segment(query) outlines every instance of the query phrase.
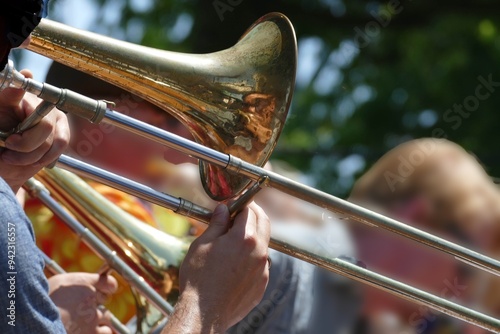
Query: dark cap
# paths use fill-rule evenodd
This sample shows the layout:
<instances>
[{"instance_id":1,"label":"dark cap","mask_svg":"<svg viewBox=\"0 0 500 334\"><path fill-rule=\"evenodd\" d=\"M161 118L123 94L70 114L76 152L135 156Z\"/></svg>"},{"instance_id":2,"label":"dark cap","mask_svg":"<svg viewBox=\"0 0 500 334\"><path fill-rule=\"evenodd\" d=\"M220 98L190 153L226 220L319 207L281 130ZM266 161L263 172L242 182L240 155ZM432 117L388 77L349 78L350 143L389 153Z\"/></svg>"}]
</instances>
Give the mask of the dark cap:
<instances>
[{"instance_id":1,"label":"dark cap","mask_svg":"<svg viewBox=\"0 0 500 334\"><path fill-rule=\"evenodd\" d=\"M46 76L46 82L60 88L65 88L90 97L121 97L123 94L130 95L130 93L111 84L72 68L61 64L57 62L53 62Z\"/></svg>"},{"instance_id":2,"label":"dark cap","mask_svg":"<svg viewBox=\"0 0 500 334\"><path fill-rule=\"evenodd\" d=\"M15 1L2 1L2 10L0 13L0 70L3 70L8 60L8 56L11 48L15 48L20 46L24 42L39 23L42 17L46 15L47 0L17 0Z\"/></svg>"}]
</instances>

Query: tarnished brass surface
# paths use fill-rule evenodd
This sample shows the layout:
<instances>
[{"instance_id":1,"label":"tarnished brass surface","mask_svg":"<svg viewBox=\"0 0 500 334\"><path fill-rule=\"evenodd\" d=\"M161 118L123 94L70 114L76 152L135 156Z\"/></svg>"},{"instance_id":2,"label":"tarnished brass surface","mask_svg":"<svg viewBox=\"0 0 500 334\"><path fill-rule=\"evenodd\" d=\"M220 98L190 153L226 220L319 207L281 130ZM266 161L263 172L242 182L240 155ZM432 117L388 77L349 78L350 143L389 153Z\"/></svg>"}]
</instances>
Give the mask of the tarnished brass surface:
<instances>
[{"instance_id":1,"label":"tarnished brass surface","mask_svg":"<svg viewBox=\"0 0 500 334\"><path fill-rule=\"evenodd\" d=\"M292 25L283 14L271 13L261 18L244 34L236 45L226 50L209 54L186 54L158 50L121 41L69 27L49 20L43 20L33 33L29 49L69 66L88 73L142 97L169 112L186 125L199 143L222 152L229 153L255 165L263 166L273 151L285 122L294 87L297 51L295 34ZM241 192L249 183L247 179L228 172L219 167L200 162L200 169L205 190L213 199L222 200L233 197Z\"/></svg>"}]
</instances>

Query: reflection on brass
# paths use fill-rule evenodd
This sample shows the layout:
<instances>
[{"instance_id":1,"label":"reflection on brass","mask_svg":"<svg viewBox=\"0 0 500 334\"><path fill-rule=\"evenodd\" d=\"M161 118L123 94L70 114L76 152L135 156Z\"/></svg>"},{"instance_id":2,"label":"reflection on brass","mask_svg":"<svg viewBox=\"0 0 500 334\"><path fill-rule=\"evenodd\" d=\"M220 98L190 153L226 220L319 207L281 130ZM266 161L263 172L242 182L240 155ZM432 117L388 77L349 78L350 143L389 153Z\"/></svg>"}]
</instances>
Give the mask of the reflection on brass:
<instances>
[{"instance_id":1,"label":"reflection on brass","mask_svg":"<svg viewBox=\"0 0 500 334\"><path fill-rule=\"evenodd\" d=\"M28 49L90 74L122 88L151 102L171 113L187 127L199 143L222 152L230 153L252 164L263 166L272 153L285 122L294 87L297 54L295 34L292 25L283 14L273 13L265 16L248 29L236 45L226 50L209 54L184 54L154 49L136 45L76 29L48 20L43 20L34 32ZM246 178L232 174L218 167L200 161L200 169L205 190L213 199L222 200L238 195L250 183Z\"/></svg>"}]
</instances>

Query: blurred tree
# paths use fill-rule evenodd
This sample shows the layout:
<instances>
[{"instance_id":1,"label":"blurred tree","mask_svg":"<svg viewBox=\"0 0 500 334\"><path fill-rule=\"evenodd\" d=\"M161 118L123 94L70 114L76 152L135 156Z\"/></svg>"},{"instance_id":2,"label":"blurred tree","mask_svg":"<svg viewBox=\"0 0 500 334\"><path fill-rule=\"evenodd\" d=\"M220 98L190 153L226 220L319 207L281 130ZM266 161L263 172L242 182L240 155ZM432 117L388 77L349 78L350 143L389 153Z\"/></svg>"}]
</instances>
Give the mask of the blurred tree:
<instances>
[{"instance_id":1,"label":"blurred tree","mask_svg":"<svg viewBox=\"0 0 500 334\"><path fill-rule=\"evenodd\" d=\"M320 189L345 197L355 178L386 151L405 140L418 137L447 137L475 153L486 166L491 175L500 176L500 160L496 145L500 137L500 114L496 109L500 102L500 44L499 25L500 3L495 1L431 1L391 0L387 1L299 0L209 0L94 0L103 9L98 19L99 26L108 28L109 33L154 47L184 52L212 52L231 46L258 17L270 11L278 11L287 15L294 24L299 42L299 69L294 100L287 124L273 158L284 160L311 176ZM108 9L112 8L120 14L119 25L107 23ZM476 88L485 81L491 83L480 91L488 96L477 96ZM464 104L463 112L452 111Z\"/></svg>"}]
</instances>

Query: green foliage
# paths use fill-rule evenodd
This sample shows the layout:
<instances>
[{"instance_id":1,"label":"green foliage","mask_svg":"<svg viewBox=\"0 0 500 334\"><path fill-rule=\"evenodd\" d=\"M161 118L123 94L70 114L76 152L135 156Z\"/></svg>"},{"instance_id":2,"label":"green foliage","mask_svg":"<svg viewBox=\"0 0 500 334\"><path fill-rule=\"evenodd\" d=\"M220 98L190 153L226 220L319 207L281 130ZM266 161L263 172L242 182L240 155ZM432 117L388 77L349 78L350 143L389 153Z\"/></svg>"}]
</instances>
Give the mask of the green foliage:
<instances>
[{"instance_id":1,"label":"green foliage","mask_svg":"<svg viewBox=\"0 0 500 334\"><path fill-rule=\"evenodd\" d=\"M143 32L136 42L159 48L188 52L211 52L231 46L252 22L266 12L279 11L288 15L295 27L299 41L299 63L307 61L305 74L298 83L288 122L273 158L284 160L313 177L319 188L343 196L347 194L355 177L385 152L401 142L413 138L442 134L472 151L483 161L492 175L500 176L500 162L498 150L500 115L497 111L500 101L500 86L459 124L447 121L446 112L456 104L463 104L466 98L475 94L479 75L500 83L500 40L499 29L500 3L493 1L376 1L371 2L332 0L311 1L303 0L275 1L263 0L219 1L226 4L238 4L220 15L213 5L218 1L184 0L123 0L95 0L103 9L117 2L121 11L120 26L128 38L134 39L138 31ZM100 24L106 24L106 11L102 10ZM364 41L358 34L359 30L366 34Z\"/></svg>"}]
</instances>

